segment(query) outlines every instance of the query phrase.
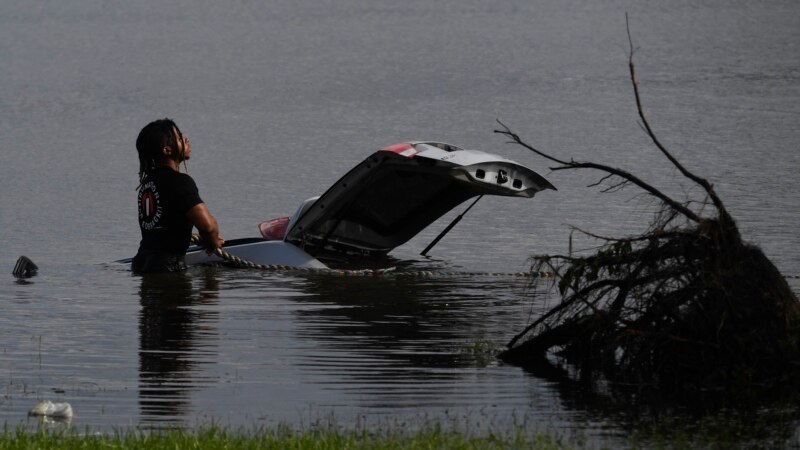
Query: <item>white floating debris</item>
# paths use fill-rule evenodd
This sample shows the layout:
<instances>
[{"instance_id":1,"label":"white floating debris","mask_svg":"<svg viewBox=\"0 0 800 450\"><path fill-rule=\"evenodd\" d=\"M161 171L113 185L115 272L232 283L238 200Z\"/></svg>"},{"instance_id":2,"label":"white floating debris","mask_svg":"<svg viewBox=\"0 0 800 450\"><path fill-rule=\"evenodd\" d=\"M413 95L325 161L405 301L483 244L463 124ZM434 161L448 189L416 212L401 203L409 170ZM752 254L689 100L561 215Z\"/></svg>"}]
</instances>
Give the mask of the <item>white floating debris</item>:
<instances>
[{"instance_id":1,"label":"white floating debris","mask_svg":"<svg viewBox=\"0 0 800 450\"><path fill-rule=\"evenodd\" d=\"M71 405L68 403L54 403L48 400L46 400L38 403L34 408L29 411L29 415L36 416L44 416L61 419L71 419L73 416L73 411Z\"/></svg>"}]
</instances>

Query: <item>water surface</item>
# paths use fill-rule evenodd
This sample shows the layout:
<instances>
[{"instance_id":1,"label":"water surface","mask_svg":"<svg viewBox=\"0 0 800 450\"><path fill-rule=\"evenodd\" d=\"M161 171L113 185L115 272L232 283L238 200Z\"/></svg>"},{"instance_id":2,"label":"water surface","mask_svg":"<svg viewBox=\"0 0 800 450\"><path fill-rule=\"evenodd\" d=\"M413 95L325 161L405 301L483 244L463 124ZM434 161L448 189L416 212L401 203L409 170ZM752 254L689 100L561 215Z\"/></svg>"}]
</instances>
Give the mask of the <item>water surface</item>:
<instances>
[{"instance_id":1,"label":"water surface","mask_svg":"<svg viewBox=\"0 0 800 450\"><path fill-rule=\"evenodd\" d=\"M548 300L528 293L524 279L457 276L439 279L341 279L205 267L170 280L144 280L109 262L133 255L139 242L134 207L137 164L133 142L141 126L157 117L173 117L194 143L189 169L227 238L254 236L259 221L291 213L303 199L317 195L376 148L405 140L432 139L503 154L539 171L560 190L540 193L534 200L484 198L425 260L417 255L459 210L454 212L393 253L391 264L453 270L514 272L525 268L530 254L565 252L570 224L608 235L641 231L654 205L631 190L609 196L585 187L599 178L591 173L552 173L546 162L492 134L498 118L540 148L564 158L588 159L628 168L676 196L697 193L669 168L638 127L627 70L626 11L637 47L636 60L646 111L659 136L690 169L710 178L738 221L747 239L760 245L785 275L800 275L800 203L797 186L800 103L800 5L790 1L745 2L513 1L314 1L136 2L81 0L67 4L6 1L0 5L0 237L0 259L10 272L18 255L27 255L40 266L40 274L26 282L0 278L0 420L10 425L27 422L26 411L41 399L69 401L77 413L72 425L107 430L121 426L191 425L212 420L243 426L284 421L298 425L331 413L343 422L427 416L503 429L519 417L529 426L584 433L599 440L627 435L626 422L571 388L486 357L485 349L504 345ZM798 414L788 413L768 430L775 440L792 440ZM720 419L736 430L736 420Z\"/></svg>"}]
</instances>

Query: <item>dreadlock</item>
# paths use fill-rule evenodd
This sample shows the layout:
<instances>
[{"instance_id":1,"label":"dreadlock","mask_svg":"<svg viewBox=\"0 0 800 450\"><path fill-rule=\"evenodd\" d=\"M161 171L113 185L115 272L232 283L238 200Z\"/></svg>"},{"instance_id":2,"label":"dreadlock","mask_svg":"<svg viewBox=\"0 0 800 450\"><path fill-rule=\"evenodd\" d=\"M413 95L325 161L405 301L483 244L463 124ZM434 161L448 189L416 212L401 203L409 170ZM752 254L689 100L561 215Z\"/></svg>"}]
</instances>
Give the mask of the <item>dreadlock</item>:
<instances>
[{"instance_id":1,"label":"dreadlock","mask_svg":"<svg viewBox=\"0 0 800 450\"><path fill-rule=\"evenodd\" d=\"M168 118L164 118L152 122L146 125L140 132L137 138L136 143L140 165L139 168L139 189L147 177L157 168L159 164L165 157L162 152L163 147L170 147L174 149L178 149L178 144L175 131L176 129L178 135L181 135L180 131L174 121Z\"/></svg>"}]
</instances>

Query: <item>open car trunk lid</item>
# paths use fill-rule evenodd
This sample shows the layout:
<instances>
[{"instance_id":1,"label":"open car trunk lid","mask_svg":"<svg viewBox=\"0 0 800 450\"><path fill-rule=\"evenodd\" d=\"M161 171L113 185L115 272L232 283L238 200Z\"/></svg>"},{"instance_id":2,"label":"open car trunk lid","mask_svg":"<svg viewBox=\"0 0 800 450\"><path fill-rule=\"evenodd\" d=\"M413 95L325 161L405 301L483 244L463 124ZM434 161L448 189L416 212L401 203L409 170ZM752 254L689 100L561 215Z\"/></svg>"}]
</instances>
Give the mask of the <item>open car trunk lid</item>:
<instances>
[{"instance_id":1,"label":"open car trunk lid","mask_svg":"<svg viewBox=\"0 0 800 450\"><path fill-rule=\"evenodd\" d=\"M302 211L286 233L285 240L303 249L311 255L330 252L362 255L383 254L408 241L430 224L467 199L479 195L493 195L531 197L542 189L555 189L548 181L530 169L506 158L480 151L466 150L447 144L432 142L413 142L390 146L376 152L346 174L314 202Z\"/></svg>"}]
</instances>

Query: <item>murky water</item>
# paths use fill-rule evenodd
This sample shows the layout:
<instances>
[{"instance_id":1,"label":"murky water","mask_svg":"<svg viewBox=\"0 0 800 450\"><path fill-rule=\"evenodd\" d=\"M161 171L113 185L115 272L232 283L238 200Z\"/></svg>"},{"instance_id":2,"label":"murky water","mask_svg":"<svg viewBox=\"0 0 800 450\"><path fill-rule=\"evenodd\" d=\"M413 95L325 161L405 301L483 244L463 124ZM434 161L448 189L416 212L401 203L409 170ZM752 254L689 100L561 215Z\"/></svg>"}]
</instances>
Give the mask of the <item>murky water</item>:
<instances>
[{"instance_id":1,"label":"murky water","mask_svg":"<svg viewBox=\"0 0 800 450\"><path fill-rule=\"evenodd\" d=\"M540 310L545 299L532 296L520 279L459 276L439 279L339 279L203 267L166 280L144 280L109 262L134 254L139 240L134 210L137 163L133 143L140 127L154 118L172 116L192 139L194 157L188 167L228 238L256 235L258 221L291 213L303 199L318 194L369 153L385 145L412 139L433 139L500 153L535 168L559 188L529 200L484 198L425 260L417 254L460 211L456 211L392 254L394 265L465 270L518 271L531 253L565 252L570 224L606 235L638 231L652 203L629 190L610 197L584 187L598 179L591 173L550 173L545 162L491 133L499 118L539 147L565 158L591 159L628 168L674 194L695 193L667 166L638 128L627 71L624 13L628 12L637 46L636 62L647 112L659 136L689 167L713 181L749 240L759 244L786 275L800 275L800 197L797 186L800 103L800 5L790 1L746 2L509 1L313 2L136 2L82 0L68 3L7 1L0 4L0 263L9 273L0 283L0 422L28 423L25 412L41 399L69 401L77 413L72 425L108 430L122 426L192 425L213 420L244 426L282 421L300 424L331 413L341 422L428 417L502 429L521 417L527 424L612 440L628 433L623 421L567 386L487 358ZM38 263L41 273L23 284L9 275L15 259L24 253ZM768 430L779 439L791 440L800 414L788 413Z\"/></svg>"}]
</instances>

